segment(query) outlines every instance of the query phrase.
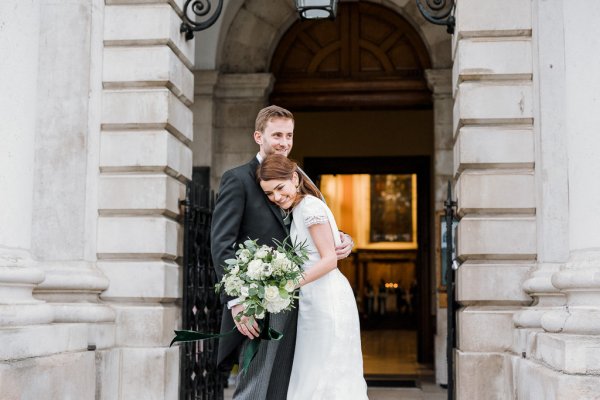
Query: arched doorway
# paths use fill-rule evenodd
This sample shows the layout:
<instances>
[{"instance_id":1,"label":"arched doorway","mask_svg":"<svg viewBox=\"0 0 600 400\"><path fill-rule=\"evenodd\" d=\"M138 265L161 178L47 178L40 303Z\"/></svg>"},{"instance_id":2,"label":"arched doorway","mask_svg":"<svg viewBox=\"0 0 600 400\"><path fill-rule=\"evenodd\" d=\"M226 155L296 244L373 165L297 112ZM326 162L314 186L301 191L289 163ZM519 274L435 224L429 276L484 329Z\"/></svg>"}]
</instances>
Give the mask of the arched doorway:
<instances>
[{"instance_id":1,"label":"arched doorway","mask_svg":"<svg viewBox=\"0 0 600 400\"><path fill-rule=\"evenodd\" d=\"M333 191L321 186L337 218L349 224L342 227L358 238L356 251L351 259L340 266L355 290L368 340L364 344L375 341L378 347L372 354L370 348L365 348L365 374L379 377L386 375L381 363L366 358L393 354L397 358L387 365L393 376L404 378L418 374L423 364L430 366L433 360L432 269L430 254L432 210L431 191L431 167L433 155L433 119L431 95L424 74L431 64L427 50L417 32L402 16L383 6L364 2L341 3L335 21L298 21L283 35L273 55L270 70L276 79L269 102L291 109L296 117L296 139L292 154L319 183L336 186ZM391 231L377 239L373 233L378 210L377 197L381 194L412 205L411 223L416 227L410 246ZM414 179L415 196L402 194L402 179ZM398 336L412 343L398 352ZM370 212L356 216L355 208L370 208ZM382 190L384 182L390 183L389 190ZM362 234L366 225L369 232ZM366 191L369 197L361 197Z\"/></svg>"}]
</instances>

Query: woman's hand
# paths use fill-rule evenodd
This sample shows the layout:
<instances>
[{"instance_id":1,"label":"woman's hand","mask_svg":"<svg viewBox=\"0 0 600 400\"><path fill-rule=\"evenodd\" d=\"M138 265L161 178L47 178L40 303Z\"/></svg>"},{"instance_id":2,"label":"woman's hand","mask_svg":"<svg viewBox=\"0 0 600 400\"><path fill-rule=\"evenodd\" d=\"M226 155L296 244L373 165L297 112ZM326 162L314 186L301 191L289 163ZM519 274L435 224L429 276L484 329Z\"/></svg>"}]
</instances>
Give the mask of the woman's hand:
<instances>
[{"instance_id":1,"label":"woman's hand","mask_svg":"<svg viewBox=\"0 0 600 400\"><path fill-rule=\"evenodd\" d=\"M341 244L335 248L336 255L338 260L344 259L350 255L354 246L354 243L351 237L347 234L341 231L339 231L340 236Z\"/></svg>"}]
</instances>

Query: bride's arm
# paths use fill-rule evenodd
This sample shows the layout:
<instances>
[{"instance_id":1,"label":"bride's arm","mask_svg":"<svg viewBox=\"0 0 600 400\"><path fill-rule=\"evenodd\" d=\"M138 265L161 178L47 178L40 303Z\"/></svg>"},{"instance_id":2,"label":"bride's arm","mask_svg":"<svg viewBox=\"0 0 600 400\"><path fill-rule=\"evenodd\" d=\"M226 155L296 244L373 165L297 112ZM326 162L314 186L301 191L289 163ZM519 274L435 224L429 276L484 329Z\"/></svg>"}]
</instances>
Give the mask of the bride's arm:
<instances>
[{"instance_id":1,"label":"bride's arm","mask_svg":"<svg viewBox=\"0 0 600 400\"><path fill-rule=\"evenodd\" d=\"M305 271L304 276L299 285L303 286L320 278L337 267L337 257L335 249L335 245L333 235L329 223L319 223L309 226L308 230L313 241L321 257L312 267Z\"/></svg>"}]
</instances>

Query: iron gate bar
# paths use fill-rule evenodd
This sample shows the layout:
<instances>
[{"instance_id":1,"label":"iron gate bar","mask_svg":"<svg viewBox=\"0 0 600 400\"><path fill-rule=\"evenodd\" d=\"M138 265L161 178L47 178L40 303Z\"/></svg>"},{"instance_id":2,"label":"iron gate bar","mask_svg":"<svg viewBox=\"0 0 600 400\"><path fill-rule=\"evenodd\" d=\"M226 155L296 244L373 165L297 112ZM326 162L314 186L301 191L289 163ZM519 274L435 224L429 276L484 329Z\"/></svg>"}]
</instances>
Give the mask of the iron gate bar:
<instances>
[{"instance_id":1,"label":"iron gate bar","mask_svg":"<svg viewBox=\"0 0 600 400\"><path fill-rule=\"evenodd\" d=\"M190 181L186 188L186 199L180 203L184 206L184 243L183 268L182 329L209 332L219 332L222 310L219 298L214 290L216 275L213 268L210 247L210 227L214 202L214 195L208 188L201 186L195 181ZM223 400L227 375L217 369L217 358L218 340L207 340L209 341L181 343L180 348L180 400Z\"/></svg>"},{"instance_id":2,"label":"iron gate bar","mask_svg":"<svg viewBox=\"0 0 600 400\"><path fill-rule=\"evenodd\" d=\"M452 198L451 182L448 180L447 197L445 204L446 242L446 264L447 268L446 272L447 292L447 372L448 376L447 395L448 400L455 400L454 352L456 345L456 311L457 305L455 301L455 270L453 264L453 223L456 217L455 208L457 204Z\"/></svg>"}]
</instances>

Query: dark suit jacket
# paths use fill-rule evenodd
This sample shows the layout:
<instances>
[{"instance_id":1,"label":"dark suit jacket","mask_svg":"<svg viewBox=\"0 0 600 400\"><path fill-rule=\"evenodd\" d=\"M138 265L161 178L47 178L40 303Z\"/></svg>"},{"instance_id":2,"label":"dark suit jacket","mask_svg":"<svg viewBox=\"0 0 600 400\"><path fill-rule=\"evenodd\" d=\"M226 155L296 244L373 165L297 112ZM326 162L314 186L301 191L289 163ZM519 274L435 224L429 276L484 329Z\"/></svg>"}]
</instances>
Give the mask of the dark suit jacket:
<instances>
[{"instance_id":1,"label":"dark suit jacket","mask_svg":"<svg viewBox=\"0 0 600 400\"><path fill-rule=\"evenodd\" d=\"M256 170L259 164L258 159L254 158L248 163L230 170L223 175L215 208L213 213L211 231L211 247L213 262L219 281L224 274L225 259L234 258L238 245L249 238L253 240L258 239L259 243L274 246L273 239L283 241L287 235L287 231L283 222L279 208L269 201L256 180ZM224 370L230 368L237 360L238 350L245 336L236 332L219 340L218 363ZM232 300L223 291L221 297L223 304L223 312L221 328L221 333L227 332L233 329L234 323L231 313L227 308L227 301Z\"/></svg>"}]
</instances>

